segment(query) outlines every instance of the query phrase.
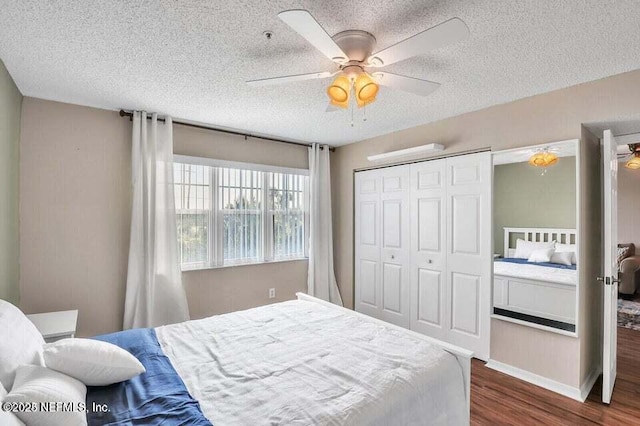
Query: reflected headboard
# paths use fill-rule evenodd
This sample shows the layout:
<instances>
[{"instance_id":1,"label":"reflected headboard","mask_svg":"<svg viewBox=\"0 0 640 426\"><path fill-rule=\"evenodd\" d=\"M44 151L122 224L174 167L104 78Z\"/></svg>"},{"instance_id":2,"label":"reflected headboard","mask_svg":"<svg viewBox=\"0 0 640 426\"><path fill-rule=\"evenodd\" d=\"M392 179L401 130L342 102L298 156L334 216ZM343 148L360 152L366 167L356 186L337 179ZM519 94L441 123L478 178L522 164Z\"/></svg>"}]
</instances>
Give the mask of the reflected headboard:
<instances>
[{"instance_id":1,"label":"reflected headboard","mask_svg":"<svg viewBox=\"0 0 640 426\"><path fill-rule=\"evenodd\" d=\"M568 244L577 244L577 234L576 229L546 228L510 228L504 227L504 257L513 257L515 250L515 243L517 238L520 238L526 241L539 242L543 242L556 241L557 243Z\"/></svg>"}]
</instances>

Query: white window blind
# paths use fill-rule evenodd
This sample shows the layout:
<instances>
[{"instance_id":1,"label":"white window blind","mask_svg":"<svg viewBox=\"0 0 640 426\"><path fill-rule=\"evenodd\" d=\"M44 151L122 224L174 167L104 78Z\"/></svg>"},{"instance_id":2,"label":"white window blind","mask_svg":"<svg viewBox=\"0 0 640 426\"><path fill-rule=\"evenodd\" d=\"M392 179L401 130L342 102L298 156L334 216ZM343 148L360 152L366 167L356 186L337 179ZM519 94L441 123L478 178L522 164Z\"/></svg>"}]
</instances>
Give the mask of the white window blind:
<instances>
[{"instance_id":1,"label":"white window blind","mask_svg":"<svg viewBox=\"0 0 640 426\"><path fill-rule=\"evenodd\" d=\"M303 257L305 252L305 222L304 199L306 192L305 186L308 178L304 176L280 173L269 173L269 210L273 233L273 258L278 259L294 257Z\"/></svg>"},{"instance_id":2,"label":"white window blind","mask_svg":"<svg viewBox=\"0 0 640 426\"><path fill-rule=\"evenodd\" d=\"M294 172L285 172L277 168L268 172L268 166L242 168L242 164L233 163L233 167L206 165L205 161L193 161L197 164L175 162L175 190L178 233L182 269L184 270L302 258L307 255L308 191L308 175Z\"/></svg>"},{"instance_id":3,"label":"white window blind","mask_svg":"<svg viewBox=\"0 0 640 426\"><path fill-rule=\"evenodd\" d=\"M182 267L193 268L208 265L211 261L209 243L211 239L210 231L211 215L211 191L210 168L202 166L174 163L174 179L178 235Z\"/></svg>"}]
</instances>

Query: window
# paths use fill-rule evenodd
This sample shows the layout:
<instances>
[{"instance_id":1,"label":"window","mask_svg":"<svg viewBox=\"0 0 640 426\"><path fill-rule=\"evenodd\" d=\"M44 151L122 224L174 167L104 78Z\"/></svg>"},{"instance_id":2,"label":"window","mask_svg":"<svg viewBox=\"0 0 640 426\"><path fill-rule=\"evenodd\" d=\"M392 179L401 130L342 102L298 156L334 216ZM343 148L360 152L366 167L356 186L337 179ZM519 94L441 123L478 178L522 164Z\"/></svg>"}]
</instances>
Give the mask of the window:
<instances>
[{"instance_id":1,"label":"window","mask_svg":"<svg viewBox=\"0 0 640 426\"><path fill-rule=\"evenodd\" d=\"M308 178L306 171L219 161L189 157L176 156L174 167L174 177L177 223L181 263L184 270L302 258L307 256L307 229L308 215L305 208L308 204Z\"/></svg>"}]
</instances>

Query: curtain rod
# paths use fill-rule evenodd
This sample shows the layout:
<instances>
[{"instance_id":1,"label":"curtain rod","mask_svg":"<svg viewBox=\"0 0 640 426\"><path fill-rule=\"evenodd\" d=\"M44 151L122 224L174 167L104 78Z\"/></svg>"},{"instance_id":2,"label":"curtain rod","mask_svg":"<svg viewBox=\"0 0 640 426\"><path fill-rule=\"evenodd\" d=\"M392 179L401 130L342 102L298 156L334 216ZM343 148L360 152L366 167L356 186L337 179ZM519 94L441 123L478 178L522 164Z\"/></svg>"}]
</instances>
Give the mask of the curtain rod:
<instances>
[{"instance_id":1,"label":"curtain rod","mask_svg":"<svg viewBox=\"0 0 640 426\"><path fill-rule=\"evenodd\" d=\"M289 144L293 145L310 147L313 144L289 141L270 137L260 136L229 130L208 126L173 120L173 124L176 124L189 127L207 130L229 134L233 135L242 136L246 139L249 138L259 139L273 142ZM121 117L127 117L132 121L133 113L134 112L126 111L122 109L118 112ZM328 147L331 152L335 151L334 147ZM164 118L158 118L158 121L165 122ZM146 119L152 119L149 115ZM324 149L322 145L319 148Z\"/></svg>"}]
</instances>

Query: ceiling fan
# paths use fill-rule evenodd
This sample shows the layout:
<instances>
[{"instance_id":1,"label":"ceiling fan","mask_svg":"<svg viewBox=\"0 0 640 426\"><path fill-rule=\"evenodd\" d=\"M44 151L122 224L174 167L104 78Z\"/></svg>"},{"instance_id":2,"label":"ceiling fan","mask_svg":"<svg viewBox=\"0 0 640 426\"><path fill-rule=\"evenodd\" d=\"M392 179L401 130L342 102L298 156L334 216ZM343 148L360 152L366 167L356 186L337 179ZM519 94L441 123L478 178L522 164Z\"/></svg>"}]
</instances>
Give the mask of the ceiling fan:
<instances>
[{"instance_id":1,"label":"ceiling fan","mask_svg":"<svg viewBox=\"0 0 640 426\"><path fill-rule=\"evenodd\" d=\"M307 10L287 10L278 14L279 18L292 28L337 65L337 70L253 80L246 82L252 86L275 85L298 81L336 77L326 90L330 101L327 111L348 107L353 99L359 108L375 101L380 85L427 97L441 85L432 81L374 70L468 38L469 30L464 22L458 18L453 18L386 48L373 53L376 43L375 37L366 31L358 30L348 30L340 32L331 37Z\"/></svg>"},{"instance_id":2,"label":"ceiling fan","mask_svg":"<svg viewBox=\"0 0 640 426\"><path fill-rule=\"evenodd\" d=\"M618 152L618 161L625 162L625 167L631 169L640 169L640 142L635 144L629 144L628 146L629 152L620 153L620 149Z\"/></svg>"}]
</instances>

